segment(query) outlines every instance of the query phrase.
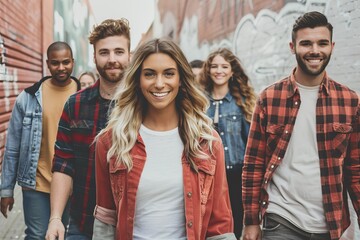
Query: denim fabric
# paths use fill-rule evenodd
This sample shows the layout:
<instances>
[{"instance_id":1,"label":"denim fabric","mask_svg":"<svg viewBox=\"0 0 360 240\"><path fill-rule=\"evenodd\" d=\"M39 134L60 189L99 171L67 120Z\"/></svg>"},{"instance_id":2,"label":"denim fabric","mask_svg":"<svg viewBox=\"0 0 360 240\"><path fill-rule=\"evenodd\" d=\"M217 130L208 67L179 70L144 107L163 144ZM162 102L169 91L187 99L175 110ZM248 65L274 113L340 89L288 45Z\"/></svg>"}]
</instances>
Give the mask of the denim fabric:
<instances>
[{"instance_id":1,"label":"denim fabric","mask_svg":"<svg viewBox=\"0 0 360 240\"><path fill-rule=\"evenodd\" d=\"M41 86L34 95L28 93L24 91L20 93L16 100L9 123L6 142L2 169L1 184L0 188L2 197L13 197L13 189L17 180L20 186L32 189L35 189L36 173L39 157L42 131L42 101Z\"/></svg>"},{"instance_id":2,"label":"denim fabric","mask_svg":"<svg viewBox=\"0 0 360 240\"><path fill-rule=\"evenodd\" d=\"M272 239L281 240L286 240L290 239L295 240L330 240L330 233L319 234L309 233L302 230L298 228L294 225L283 218L275 214L269 214L264 216L262 232L262 240L274 240Z\"/></svg>"},{"instance_id":3,"label":"denim fabric","mask_svg":"<svg viewBox=\"0 0 360 240\"><path fill-rule=\"evenodd\" d=\"M91 240L91 237L89 237L81 232L77 226L75 221L70 217L68 229L65 240Z\"/></svg>"},{"instance_id":4,"label":"denim fabric","mask_svg":"<svg viewBox=\"0 0 360 240\"><path fill-rule=\"evenodd\" d=\"M233 166L238 165L243 163L247 138L249 131L249 124L246 120L240 107L236 104L235 100L229 92L224 99L220 100L219 105L219 121L217 130L222 140L224 146L225 156L225 163L228 168ZM209 97L210 102L210 106L207 111L207 115L212 119L214 119L216 105L214 99Z\"/></svg>"},{"instance_id":5,"label":"denim fabric","mask_svg":"<svg viewBox=\"0 0 360 240\"><path fill-rule=\"evenodd\" d=\"M48 222L50 217L50 195L51 194L32 190L22 190L23 198L23 203L24 219L26 227L25 233L26 235L25 240L38 239L44 239L45 237L48 226ZM68 204L65 209L62 217L62 221L65 227L67 226L68 222L69 215Z\"/></svg>"}]
</instances>

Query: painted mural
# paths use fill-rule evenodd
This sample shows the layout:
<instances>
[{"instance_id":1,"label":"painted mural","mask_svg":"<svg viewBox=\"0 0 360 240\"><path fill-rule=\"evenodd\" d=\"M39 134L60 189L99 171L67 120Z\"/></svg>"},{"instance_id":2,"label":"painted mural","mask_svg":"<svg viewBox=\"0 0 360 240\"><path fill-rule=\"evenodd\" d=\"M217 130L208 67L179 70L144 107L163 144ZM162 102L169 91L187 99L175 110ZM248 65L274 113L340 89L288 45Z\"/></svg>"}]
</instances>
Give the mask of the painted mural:
<instances>
[{"instance_id":1,"label":"painted mural","mask_svg":"<svg viewBox=\"0 0 360 240\"><path fill-rule=\"evenodd\" d=\"M184 19L179 36L179 43L189 60L198 59L205 59L208 54L214 49L221 47L227 47L233 50L240 59L252 81L257 92L270 84L288 75L295 64L295 59L291 52L288 44L291 39L291 31L292 25L298 16L308 11L312 11L316 10L325 14L334 27L334 34L335 48L328 69L330 76L336 80L345 84L356 91L360 92L360 86L359 82L360 76L360 1L356 0L303 0L299 1L284 1L284 4L278 12L272 11L268 9L261 9L255 16L252 14L245 14L237 24L235 31L227 34L227 37L210 41L206 40L200 41L198 38L201 25L197 14ZM164 24L167 29L175 29L177 23L173 21L172 25ZM254 7L253 1L247 1L248 7Z\"/></svg>"}]
</instances>

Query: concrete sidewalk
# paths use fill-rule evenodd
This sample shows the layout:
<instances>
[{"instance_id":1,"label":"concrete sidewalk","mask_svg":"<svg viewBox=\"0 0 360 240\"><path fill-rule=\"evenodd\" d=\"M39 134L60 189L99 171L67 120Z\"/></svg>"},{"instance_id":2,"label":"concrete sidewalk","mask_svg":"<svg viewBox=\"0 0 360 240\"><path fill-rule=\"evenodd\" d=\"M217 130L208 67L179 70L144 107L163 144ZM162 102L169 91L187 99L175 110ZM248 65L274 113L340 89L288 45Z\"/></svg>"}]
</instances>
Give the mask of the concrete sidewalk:
<instances>
[{"instance_id":1,"label":"concrete sidewalk","mask_svg":"<svg viewBox=\"0 0 360 240\"><path fill-rule=\"evenodd\" d=\"M2 240L17 239L24 239L25 235L24 231L26 227L25 226L23 214L22 196L22 192L20 186L16 185L14 194L15 198L15 203L11 212L8 212L8 216L7 220L0 212L0 239Z\"/></svg>"}]
</instances>

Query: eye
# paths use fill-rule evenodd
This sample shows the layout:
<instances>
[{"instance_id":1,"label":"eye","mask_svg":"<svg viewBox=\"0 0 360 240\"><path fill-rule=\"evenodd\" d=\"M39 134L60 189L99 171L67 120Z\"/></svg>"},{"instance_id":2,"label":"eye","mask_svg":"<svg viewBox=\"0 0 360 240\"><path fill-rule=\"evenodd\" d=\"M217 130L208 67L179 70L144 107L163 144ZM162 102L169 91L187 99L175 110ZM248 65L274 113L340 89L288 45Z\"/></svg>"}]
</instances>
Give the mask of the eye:
<instances>
[{"instance_id":1,"label":"eye","mask_svg":"<svg viewBox=\"0 0 360 240\"><path fill-rule=\"evenodd\" d=\"M145 78L150 79L154 78L156 75L154 72L144 72L144 74Z\"/></svg>"},{"instance_id":2,"label":"eye","mask_svg":"<svg viewBox=\"0 0 360 240\"><path fill-rule=\"evenodd\" d=\"M175 76L175 72L165 72L164 75L166 78L173 78L171 77Z\"/></svg>"},{"instance_id":3,"label":"eye","mask_svg":"<svg viewBox=\"0 0 360 240\"><path fill-rule=\"evenodd\" d=\"M119 50L115 51L116 56L117 55L121 55L124 54L124 51L122 50Z\"/></svg>"},{"instance_id":4,"label":"eye","mask_svg":"<svg viewBox=\"0 0 360 240\"><path fill-rule=\"evenodd\" d=\"M101 56L105 56L109 53L106 51L100 51L99 54Z\"/></svg>"}]
</instances>

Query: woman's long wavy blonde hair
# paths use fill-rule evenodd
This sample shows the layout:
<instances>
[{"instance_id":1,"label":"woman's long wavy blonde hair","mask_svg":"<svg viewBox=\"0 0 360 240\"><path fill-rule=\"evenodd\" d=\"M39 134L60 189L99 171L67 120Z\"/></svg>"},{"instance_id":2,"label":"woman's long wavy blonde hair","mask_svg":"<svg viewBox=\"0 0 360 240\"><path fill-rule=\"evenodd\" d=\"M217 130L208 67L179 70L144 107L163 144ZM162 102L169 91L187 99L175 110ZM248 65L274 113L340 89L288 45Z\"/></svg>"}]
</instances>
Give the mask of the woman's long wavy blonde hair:
<instances>
[{"instance_id":1,"label":"woman's long wavy blonde hair","mask_svg":"<svg viewBox=\"0 0 360 240\"><path fill-rule=\"evenodd\" d=\"M130 152L136 142L141 124L146 113L148 104L145 99L140 88L140 77L144 60L150 55L156 53L163 53L168 55L176 62L179 72L181 85L176 100L176 106L179 116L178 131L184 145L184 150L186 157L193 169L197 171L193 158L199 158L206 159L208 157L202 149L205 145L212 154L212 141L216 139L213 135L213 128L211 123L211 119L207 117L206 112L209 103L205 95L197 88L192 70L187 60L178 45L170 40L164 39L154 39L145 43L138 47L133 56L129 67L126 72L117 92L114 97L115 104L109 119L107 127L99 134L101 134L107 131L112 131L112 145L108 152L107 157L108 161L112 156L116 156L116 160L117 164L124 164L130 172L133 164Z\"/></svg>"},{"instance_id":2,"label":"woman's long wavy blonde hair","mask_svg":"<svg viewBox=\"0 0 360 240\"><path fill-rule=\"evenodd\" d=\"M224 58L231 66L233 72L233 76L228 82L231 95L236 99L236 104L240 107L244 114L247 121L251 122L251 117L255 106L256 96L253 87L249 84L249 79L241 65L239 60L229 49L225 48L220 48L210 54L204 64L203 68L203 72L201 77L201 81L205 84L206 88L205 89L208 93L212 93L214 86L212 79L210 74L211 64L215 56L220 56Z\"/></svg>"}]
</instances>

